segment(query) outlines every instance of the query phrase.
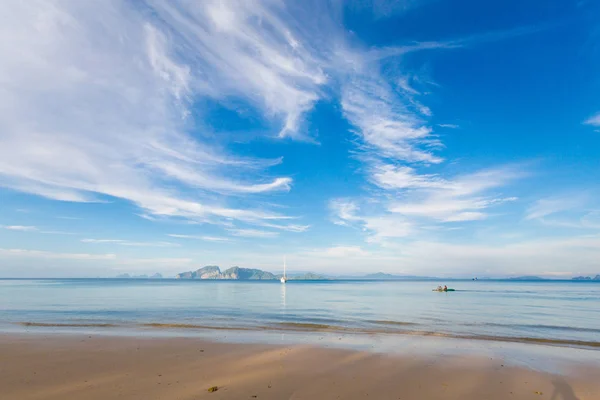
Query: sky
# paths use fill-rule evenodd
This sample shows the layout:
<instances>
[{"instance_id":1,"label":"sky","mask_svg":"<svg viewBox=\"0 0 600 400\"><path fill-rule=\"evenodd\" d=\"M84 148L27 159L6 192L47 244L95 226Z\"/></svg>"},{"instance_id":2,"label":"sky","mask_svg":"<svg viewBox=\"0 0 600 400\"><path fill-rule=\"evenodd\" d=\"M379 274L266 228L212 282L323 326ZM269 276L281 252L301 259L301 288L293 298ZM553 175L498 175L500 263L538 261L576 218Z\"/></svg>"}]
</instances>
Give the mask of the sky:
<instances>
[{"instance_id":1,"label":"sky","mask_svg":"<svg viewBox=\"0 0 600 400\"><path fill-rule=\"evenodd\" d=\"M447 0L163 1L0 1L0 277L108 277L123 273L161 273L167 276L209 265L249 267L279 272L286 255L288 270L344 275L379 272L452 277L538 275L560 278L600 273L600 18L600 2L559 0L503 1Z\"/></svg>"}]
</instances>

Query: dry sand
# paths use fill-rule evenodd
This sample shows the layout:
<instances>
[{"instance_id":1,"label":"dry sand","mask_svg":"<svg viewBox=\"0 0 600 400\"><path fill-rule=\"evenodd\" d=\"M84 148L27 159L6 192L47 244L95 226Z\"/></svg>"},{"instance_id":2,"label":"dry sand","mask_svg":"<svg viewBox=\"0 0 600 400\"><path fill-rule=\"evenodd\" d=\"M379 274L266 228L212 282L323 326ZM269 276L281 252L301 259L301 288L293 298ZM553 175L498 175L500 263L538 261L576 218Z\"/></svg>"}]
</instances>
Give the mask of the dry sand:
<instances>
[{"instance_id":1,"label":"dry sand","mask_svg":"<svg viewBox=\"0 0 600 400\"><path fill-rule=\"evenodd\" d=\"M84 336L0 335L0 400L57 399L144 399L194 399L386 399L419 400L432 399L491 400L522 399L575 400L600 400L600 370L575 369L563 377L504 365L501 360L469 358L452 359L428 359L354 351L308 347L283 347L247 344L224 344L188 338L161 339ZM214 392L207 391L213 385L219 388Z\"/></svg>"}]
</instances>

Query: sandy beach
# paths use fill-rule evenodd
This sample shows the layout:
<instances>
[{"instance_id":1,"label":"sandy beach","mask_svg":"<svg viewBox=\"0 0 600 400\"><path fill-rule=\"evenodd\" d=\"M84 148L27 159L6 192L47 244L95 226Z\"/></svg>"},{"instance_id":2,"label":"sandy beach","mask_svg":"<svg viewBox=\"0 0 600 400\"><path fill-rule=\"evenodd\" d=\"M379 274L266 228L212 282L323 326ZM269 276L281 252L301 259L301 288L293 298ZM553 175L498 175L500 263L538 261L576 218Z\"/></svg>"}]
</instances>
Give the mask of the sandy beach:
<instances>
[{"instance_id":1,"label":"sandy beach","mask_svg":"<svg viewBox=\"0 0 600 400\"><path fill-rule=\"evenodd\" d=\"M90 335L0 335L0 400L61 399L205 399L438 399L498 399L596 400L600 398L600 383L594 377L600 376L600 371L576 366L568 373L559 376L508 365L502 360L475 358L436 359L304 346L277 346L217 343L191 338L131 338Z\"/></svg>"}]
</instances>

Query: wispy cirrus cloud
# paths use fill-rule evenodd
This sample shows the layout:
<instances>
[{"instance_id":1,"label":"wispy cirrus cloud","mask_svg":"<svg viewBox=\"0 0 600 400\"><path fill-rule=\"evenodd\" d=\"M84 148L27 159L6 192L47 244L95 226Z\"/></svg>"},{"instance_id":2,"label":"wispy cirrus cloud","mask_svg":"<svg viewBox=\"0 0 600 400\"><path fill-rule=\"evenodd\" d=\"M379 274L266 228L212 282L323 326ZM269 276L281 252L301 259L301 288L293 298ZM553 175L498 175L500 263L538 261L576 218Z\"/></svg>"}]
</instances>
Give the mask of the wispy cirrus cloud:
<instances>
[{"instance_id":1,"label":"wispy cirrus cloud","mask_svg":"<svg viewBox=\"0 0 600 400\"><path fill-rule=\"evenodd\" d=\"M359 76L348 80L342 89L342 108L346 117L356 128L362 143L362 150L383 157L410 162L440 163L443 159L434 155L429 148L440 144L432 134L432 129L425 125L420 116L409 111L408 106L403 104L389 88L387 83L378 77Z\"/></svg>"},{"instance_id":2,"label":"wispy cirrus cloud","mask_svg":"<svg viewBox=\"0 0 600 400\"><path fill-rule=\"evenodd\" d=\"M37 227L33 226L26 226L16 225L12 225L10 226L2 226L2 228L9 230L25 232L35 232L39 231Z\"/></svg>"},{"instance_id":3,"label":"wispy cirrus cloud","mask_svg":"<svg viewBox=\"0 0 600 400\"><path fill-rule=\"evenodd\" d=\"M37 258L60 259L85 260L114 260L117 256L113 254L100 254L78 253L64 253L24 249L6 249L0 248L0 256L20 257Z\"/></svg>"},{"instance_id":4,"label":"wispy cirrus cloud","mask_svg":"<svg viewBox=\"0 0 600 400\"><path fill-rule=\"evenodd\" d=\"M227 229L233 236L245 237L258 238L273 238L279 236L279 232L259 230L255 229Z\"/></svg>"},{"instance_id":5,"label":"wispy cirrus cloud","mask_svg":"<svg viewBox=\"0 0 600 400\"><path fill-rule=\"evenodd\" d=\"M2 228L8 230L23 232L32 232L44 234L50 234L69 235L73 235L73 233L60 231L50 230L44 230L39 228L35 226L9 225L11 226L0 226L0 228Z\"/></svg>"},{"instance_id":6,"label":"wispy cirrus cloud","mask_svg":"<svg viewBox=\"0 0 600 400\"><path fill-rule=\"evenodd\" d=\"M362 206L367 206L365 211L355 199L334 199L329 203L333 222L339 225L356 226L368 233L368 242L383 242L392 238L403 238L422 233L424 229L429 230L432 225L481 220L489 217L489 209L517 199L488 193L493 190L497 190L525 175L516 167L507 167L480 171L455 177L451 179L445 179L435 174L418 174L412 167L379 164L371 174L373 183L391 195L391 199L385 199L374 207L368 202L362 201Z\"/></svg>"},{"instance_id":7,"label":"wispy cirrus cloud","mask_svg":"<svg viewBox=\"0 0 600 400\"><path fill-rule=\"evenodd\" d=\"M489 32L447 40L407 43L403 45L363 50L349 50L344 55L348 61L346 75L341 84L341 104L344 115L354 128L357 146L356 157L363 162L363 172L376 189L354 199L333 200L330 204L335 224L359 227L366 232L368 241L381 241L387 238L405 238L426 228L431 231L432 224L461 223L489 218L489 209L517 199L513 196L504 196L496 193L524 176L518 172L519 167L492 166L486 170L450 177L442 173L427 172L447 161L441 154L445 144L434 128L457 129L455 124L432 124L433 110L425 102L434 85L430 82L420 79L401 61L415 52L454 50L535 33L553 26L543 24Z\"/></svg>"},{"instance_id":8,"label":"wispy cirrus cloud","mask_svg":"<svg viewBox=\"0 0 600 400\"><path fill-rule=\"evenodd\" d=\"M535 221L545 226L569 229L586 230L595 230L600 228L600 212L597 205L592 199L596 197L584 191L574 193L570 193L552 196L540 199L534 202L526 211L525 220Z\"/></svg>"},{"instance_id":9,"label":"wispy cirrus cloud","mask_svg":"<svg viewBox=\"0 0 600 400\"><path fill-rule=\"evenodd\" d=\"M598 113L593 116L589 118L584 121L584 124L593 126L598 127L600 127L600 113Z\"/></svg>"},{"instance_id":10,"label":"wispy cirrus cloud","mask_svg":"<svg viewBox=\"0 0 600 400\"><path fill-rule=\"evenodd\" d=\"M514 167L505 167L485 170L460 176L450 180L442 180L434 175L422 176L417 179L409 174L403 173L395 176L396 180L392 179L387 184L395 183L398 188L412 187L419 190L412 192L406 201L393 201L390 207L391 212L401 214L405 216L414 216L432 219L443 222L451 222L475 220L486 218L485 210L493 206L509 201L515 201L516 197L502 197L485 195L492 189L498 189L517 179L521 178L526 175Z\"/></svg>"},{"instance_id":11,"label":"wispy cirrus cloud","mask_svg":"<svg viewBox=\"0 0 600 400\"><path fill-rule=\"evenodd\" d=\"M230 242L231 238L214 236L198 235L174 234L168 234L169 237L184 239L191 239L207 241L212 242Z\"/></svg>"},{"instance_id":12,"label":"wispy cirrus cloud","mask_svg":"<svg viewBox=\"0 0 600 400\"><path fill-rule=\"evenodd\" d=\"M3 15L12 15L0 26L0 34L14 39L0 46L3 61L0 66L0 76L11 76L11 80L1 80L0 104L4 110L0 116L0 186L61 201L91 202L114 198L132 202L150 216L185 218L213 223L232 218L249 224L285 219L284 215L266 210L229 207L225 196L218 201L201 193L239 196L290 190L293 181L288 176L271 177L266 168L281 162L281 158L265 160L232 156L213 140L204 140L213 133L202 121L202 113L194 114L194 102L200 98L226 103L232 99L244 98L275 124L280 124L279 136L301 137L301 119L319 97L319 87L327 81L315 52L303 43L303 33L283 20L287 13L284 6L276 3L255 4L209 1L196 4L157 1L146 4L110 2L89 4L84 8L68 2L33 2L2 4Z\"/></svg>"},{"instance_id":13,"label":"wispy cirrus cloud","mask_svg":"<svg viewBox=\"0 0 600 400\"><path fill-rule=\"evenodd\" d=\"M359 246L351 246L340 245L336 246L308 250L298 253L298 256L302 257L319 258L338 258L357 257L361 258L370 256L370 253Z\"/></svg>"},{"instance_id":14,"label":"wispy cirrus cloud","mask_svg":"<svg viewBox=\"0 0 600 400\"><path fill-rule=\"evenodd\" d=\"M414 224L406 218L400 215L394 215L385 209L385 204L383 207L378 206L373 210L366 211L362 210L355 200L347 199L333 199L329 204L333 222L338 225L358 228L368 233L367 242L382 242L391 238L404 238L415 232Z\"/></svg>"},{"instance_id":15,"label":"wispy cirrus cloud","mask_svg":"<svg viewBox=\"0 0 600 400\"><path fill-rule=\"evenodd\" d=\"M152 9L161 17L164 24L176 31L182 41L191 52L202 77L210 82L197 82L200 90L213 97L240 96L250 99L257 106L281 118L283 122L279 135L299 137L303 135L299 130L301 115L310 109L319 97L319 87L328 81L318 52L313 43L306 43L307 32L295 25L294 15L282 3L274 2L249 3L235 0L226 2L218 1L208 1L193 5L182 2L154 2Z\"/></svg>"},{"instance_id":16,"label":"wispy cirrus cloud","mask_svg":"<svg viewBox=\"0 0 600 400\"><path fill-rule=\"evenodd\" d=\"M530 220L538 219L558 213L580 207L583 207L587 200L587 196L573 194L569 195L548 197L538 200L527 209L525 219Z\"/></svg>"},{"instance_id":17,"label":"wispy cirrus cloud","mask_svg":"<svg viewBox=\"0 0 600 400\"><path fill-rule=\"evenodd\" d=\"M177 243L165 242L138 242L126 240L118 239L98 239L86 238L81 240L82 243L97 244L113 244L121 246L142 247L176 247L181 246Z\"/></svg>"}]
</instances>

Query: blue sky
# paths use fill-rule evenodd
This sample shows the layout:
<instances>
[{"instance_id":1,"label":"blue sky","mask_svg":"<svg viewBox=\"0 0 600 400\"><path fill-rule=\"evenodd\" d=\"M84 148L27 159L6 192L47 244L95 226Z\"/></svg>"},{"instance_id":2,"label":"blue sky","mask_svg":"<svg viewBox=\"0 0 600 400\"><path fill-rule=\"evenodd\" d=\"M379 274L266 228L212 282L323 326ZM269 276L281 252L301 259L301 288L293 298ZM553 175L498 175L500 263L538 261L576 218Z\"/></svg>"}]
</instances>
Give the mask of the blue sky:
<instances>
[{"instance_id":1,"label":"blue sky","mask_svg":"<svg viewBox=\"0 0 600 400\"><path fill-rule=\"evenodd\" d=\"M284 254L291 270L343 274L379 271L418 275L463 276L498 276L535 274L558 277L600 273L600 39L599 4L592 1L502 1L492 2L433 0L381 1L221 1L187 2L146 1L58 2L3 2L0 52L0 276L113 276L122 272L173 274L211 264L280 270Z\"/></svg>"}]
</instances>

